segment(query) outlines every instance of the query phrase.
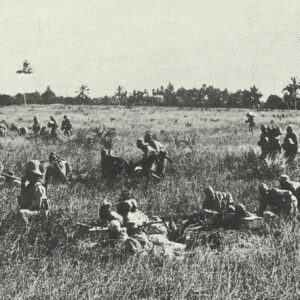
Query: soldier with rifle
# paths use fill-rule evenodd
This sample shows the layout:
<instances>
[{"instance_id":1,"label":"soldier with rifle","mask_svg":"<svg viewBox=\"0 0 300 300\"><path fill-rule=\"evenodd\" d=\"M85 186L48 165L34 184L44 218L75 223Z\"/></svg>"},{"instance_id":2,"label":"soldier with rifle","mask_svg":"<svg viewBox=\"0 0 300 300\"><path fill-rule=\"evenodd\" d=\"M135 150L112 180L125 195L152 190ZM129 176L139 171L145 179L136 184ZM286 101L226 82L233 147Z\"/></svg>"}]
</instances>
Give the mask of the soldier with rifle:
<instances>
[{"instance_id":1,"label":"soldier with rifle","mask_svg":"<svg viewBox=\"0 0 300 300\"><path fill-rule=\"evenodd\" d=\"M51 152L49 156L49 161L47 166L46 164L46 169L42 171L44 171L44 177L45 183L47 186L52 179L55 182L62 182L64 183L70 181L72 178L72 170L70 165L66 160L62 158L54 152Z\"/></svg>"},{"instance_id":2,"label":"soldier with rifle","mask_svg":"<svg viewBox=\"0 0 300 300\"><path fill-rule=\"evenodd\" d=\"M164 176L167 164L167 160L168 161L172 163L173 161L168 157L168 153L166 147L160 142L153 139L152 134L148 132L148 133L145 134L144 141L149 144L152 148L156 150L157 154L156 163L157 167L156 170L156 174L159 176Z\"/></svg>"},{"instance_id":3,"label":"soldier with rifle","mask_svg":"<svg viewBox=\"0 0 300 300\"><path fill-rule=\"evenodd\" d=\"M284 141L282 145L282 147L285 152L285 156L288 160L288 162L293 162L298 152L298 140L297 136L293 131L293 126L291 125L290 124L287 128L287 133L284 139Z\"/></svg>"},{"instance_id":4,"label":"soldier with rifle","mask_svg":"<svg viewBox=\"0 0 300 300\"><path fill-rule=\"evenodd\" d=\"M64 115L63 120L61 126L61 130L64 131L64 135L69 136L71 136L72 132L72 125L70 121L66 115Z\"/></svg>"},{"instance_id":5,"label":"soldier with rifle","mask_svg":"<svg viewBox=\"0 0 300 300\"><path fill-rule=\"evenodd\" d=\"M21 193L18 198L19 214L21 218L27 226L31 221L41 220L47 217L49 210L49 201L47 197L45 184L42 179L43 175L40 170L39 166L40 162L36 160L32 160L27 163L24 176L22 178L21 189Z\"/></svg>"}]
</instances>

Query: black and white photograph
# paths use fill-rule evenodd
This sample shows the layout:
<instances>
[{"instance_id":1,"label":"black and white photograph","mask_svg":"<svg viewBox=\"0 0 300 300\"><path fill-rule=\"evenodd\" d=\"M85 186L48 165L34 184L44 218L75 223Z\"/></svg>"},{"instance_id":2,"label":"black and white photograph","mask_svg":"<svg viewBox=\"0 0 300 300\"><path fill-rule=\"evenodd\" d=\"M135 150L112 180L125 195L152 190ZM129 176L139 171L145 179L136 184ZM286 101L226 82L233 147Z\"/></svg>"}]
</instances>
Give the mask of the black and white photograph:
<instances>
[{"instance_id":1,"label":"black and white photograph","mask_svg":"<svg viewBox=\"0 0 300 300\"><path fill-rule=\"evenodd\" d=\"M0 299L39 300L57 299L220 300L262 299L300 300L300 158L298 145L300 128L300 0L64 0L0 0Z\"/></svg>"}]
</instances>

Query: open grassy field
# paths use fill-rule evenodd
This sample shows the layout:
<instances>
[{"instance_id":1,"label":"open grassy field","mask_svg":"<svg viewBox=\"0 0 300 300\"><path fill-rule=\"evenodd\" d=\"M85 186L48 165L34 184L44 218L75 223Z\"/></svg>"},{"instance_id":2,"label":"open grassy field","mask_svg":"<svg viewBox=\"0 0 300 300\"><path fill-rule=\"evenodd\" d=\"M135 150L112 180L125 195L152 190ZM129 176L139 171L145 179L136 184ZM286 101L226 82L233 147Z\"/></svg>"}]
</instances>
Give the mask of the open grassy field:
<instances>
[{"instance_id":1,"label":"open grassy field","mask_svg":"<svg viewBox=\"0 0 300 300\"><path fill-rule=\"evenodd\" d=\"M75 170L95 169L95 174L100 174L100 142L90 143L86 137L90 128L106 126L116 128L117 134L113 146L113 153L128 160L142 157L135 145L136 139L143 136L146 130L151 130L167 147L174 164L167 167L167 177L159 183L150 183L148 187L143 183L132 187L132 193L143 211L148 214L166 216L170 214L191 213L198 210L202 204L204 186L210 185L217 190L230 191L237 202L244 203L248 209L253 211L257 208L258 182L264 182L276 186L281 173L285 172L295 180L299 179L299 161L289 166L279 161L264 166L257 158L259 151L257 144L260 132L259 124L277 125L285 130L287 124L293 124L296 132L300 131L299 112L289 111L267 111L257 112L257 126L252 134L248 132L244 110L228 110L222 109L194 110L171 108L132 108L73 106L54 105L50 106L6 107L0 109L0 119L21 126L31 127L34 115L46 125L51 113L60 123L64 114L68 115L76 132L70 140L61 136L63 141L53 143L48 141L23 138L12 133L0 139L1 162L20 176L25 164L30 159L46 160L50 151L55 151L70 162ZM42 254L33 247L12 249L13 240L0 236L0 298L5 299L193 299L300 299L300 225L296 222L282 221L274 233L267 235L251 235L246 232L234 232L219 251L213 251L207 247L200 247L196 254L188 255L180 261L152 255L145 257L131 257L126 260L110 259L103 261L98 252L85 251L84 246L75 253L58 247L46 255ZM97 218L99 205L106 199L116 202L123 185L118 181L112 189L100 182L95 186L89 187L81 184L71 187L66 185L50 186L48 193L54 210L61 209L76 221L90 221ZM2 188L0 192L0 219L7 212L16 208L17 189ZM226 233L222 233L226 242Z\"/></svg>"}]
</instances>

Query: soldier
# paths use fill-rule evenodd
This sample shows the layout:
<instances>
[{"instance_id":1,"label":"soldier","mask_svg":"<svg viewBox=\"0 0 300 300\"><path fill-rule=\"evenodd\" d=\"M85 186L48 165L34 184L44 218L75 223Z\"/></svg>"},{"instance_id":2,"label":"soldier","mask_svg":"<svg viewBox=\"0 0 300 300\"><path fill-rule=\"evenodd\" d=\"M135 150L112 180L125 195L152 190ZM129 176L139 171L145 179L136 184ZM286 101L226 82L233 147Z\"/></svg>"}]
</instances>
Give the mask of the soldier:
<instances>
[{"instance_id":1,"label":"soldier","mask_svg":"<svg viewBox=\"0 0 300 300\"><path fill-rule=\"evenodd\" d=\"M39 167L40 162L36 160L32 160L27 163L24 176L22 178L21 191L21 195L18 197L19 213L21 217L24 221L26 225L35 220L44 218L48 215L49 209L49 202L47 198L46 192L46 188L42 179L43 175L40 170Z\"/></svg>"},{"instance_id":2,"label":"soldier","mask_svg":"<svg viewBox=\"0 0 300 300\"><path fill-rule=\"evenodd\" d=\"M110 179L112 179L121 174L129 171L129 166L127 162L124 159L111 155L107 149L102 149L101 152L101 171L103 178Z\"/></svg>"},{"instance_id":3,"label":"soldier","mask_svg":"<svg viewBox=\"0 0 300 300\"><path fill-rule=\"evenodd\" d=\"M235 211L233 198L231 194L227 192L224 192L214 191L212 187L210 186L209 186L204 189L204 191L206 198L205 198L203 203L202 208L206 210L210 210L218 212L233 212Z\"/></svg>"},{"instance_id":4,"label":"soldier","mask_svg":"<svg viewBox=\"0 0 300 300\"><path fill-rule=\"evenodd\" d=\"M125 190L121 193L118 204L116 205L117 213L118 213L123 217L124 223L125 224L130 221L130 222L134 222L139 224L140 226L144 223L149 221L149 218L141 212L138 208L137 201L134 199L130 197L130 193Z\"/></svg>"},{"instance_id":5,"label":"soldier","mask_svg":"<svg viewBox=\"0 0 300 300\"><path fill-rule=\"evenodd\" d=\"M41 129L41 126L38 121L36 115L33 120L34 124L33 122L33 128L32 126L33 132L36 136L40 131Z\"/></svg>"},{"instance_id":6,"label":"soldier","mask_svg":"<svg viewBox=\"0 0 300 300\"><path fill-rule=\"evenodd\" d=\"M40 131L40 136L44 136L43 137L47 136L48 132L47 131L46 126L42 126L41 130Z\"/></svg>"},{"instance_id":7,"label":"soldier","mask_svg":"<svg viewBox=\"0 0 300 300\"><path fill-rule=\"evenodd\" d=\"M268 153L269 135L268 137L267 126L265 125L261 125L261 132L260 139L257 144L259 145L261 149L261 153L260 157L261 159L265 159L267 157Z\"/></svg>"},{"instance_id":8,"label":"soldier","mask_svg":"<svg viewBox=\"0 0 300 300\"><path fill-rule=\"evenodd\" d=\"M253 128L255 127L254 117L255 117L253 113L251 112L249 112L245 115L247 116L247 120L244 122L249 123L249 132L253 132Z\"/></svg>"},{"instance_id":9,"label":"soldier","mask_svg":"<svg viewBox=\"0 0 300 300\"><path fill-rule=\"evenodd\" d=\"M276 214L284 213L284 214L292 216L296 215L298 212L298 207L297 209L298 203L297 198L293 195L291 191L278 189L276 188L271 189L265 184L261 184L259 187L260 198L259 199L259 204L258 215L263 216L268 206L269 206L272 212Z\"/></svg>"},{"instance_id":10,"label":"soldier","mask_svg":"<svg viewBox=\"0 0 300 300\"><path fill-rule=\"evenodd\" d=\"M289 176L285 175L281 175L280 180L280 188L284 190L288 190L292 192L295 197L296 197L298 201L298 206L300 203L300 182L292 181L290 180Z\"/></svg>"},{"instance_id":11,"label":"soldier","mask_svg":"<svg viewBox=\"0 0 300 300\"><path fill-rule=\"evenodd\" d=\"M119 225L123 225L123 217L119 214L116 212L111 210L111 203L109 203L105 201L101 206L99 210L99 224L103 226L107 226L109 222L110 222L114 220L118 221L121 224Z\"/></svg>"},{"instance_id":12,"label":"soldier","mask_svg":"<svg viewBox=\"0 0 300 300\"><path fill-rule=\"evenodd\" d=\"M291 125L290 124L287 128L287 133L284 139L282 146L285 152L285 156L288 160L289 162L293 162L298 152L298 140L297 136L293 131L293 126Z\"/></svg>"},{"instance_id":13,"label":"soldier","mask_svg":"<svg viewBox=\"0 0 300 300\"><path fill-rule=\"evenodd\" d=\"M52 179L57 182L65 182L63 183L70 181L72 178L72 171L71 167L68 162L59 156L54 152L51 152L49 156L49 163L45 171L45 182L47 186L49 182Z\"/></svg>"},{"instance_id":14,"label":"soldier","mask_svg":"<svg viewBox=\"0 0 300 300\"><path fill-rule=\"evenodd\" d=\"M68 116L64 115L64 118L61 125L61 130L64 131L64 135L69 136L71 136L72 132L72 125L70 121L67 117Z\"/></svg>"},{"instance_id":15,"label":"soldier","mask_svg":"<svg viewBox=\"0 0 300 300\"><path fill-rule=\"evenodd\" d=\"M274 158L277 154L281 153L280 136L281 134L282 136L282 132L280 128L281 127L271 127L269 131L269 154Z\"/></svg>"},{"instance_id":16,"label":"soldier","mask_svg":"<svg viewBox=\"0 0 300 300\"><path fill-rule=\"evenodd\" d=\"M3 123L1 123L0 126L0 136L4 136L2 137L6 136L7 132L7 126Z\"/></svg>"},{"instance_id":17,"label":"soldier","mask_svg":"<svg viewBox=\"0 0 300 300\"><path fill-rule=\"evenodd\" d=\"M156 150L147 143L141 138L139 138L136 143L137 147L143 151L143 157L136 165L135 172L140 167L143 171L147 178L150 179L151 176L157 179L161 178L155 174L156 168L157 154Z\"/></svg>"},{"instance_id":18,"label":"soldier","mask_svg":"<svg viewBox=\"0 0 300 300\"><path fill-rule=\"evenodd\" d=\"M144 136L144 141L149 144L152 148L156 150L158 155L157 156L157 160L156 164L157 164L156 174L159 176L164 176L165 174L165 170L167 165L167 161L168 159L171 163L172 162L170 158L168 157L168 153L165 146L161 143L153 139L151 133L146 133L145 138Z\"/></svg>"},{"instance_id":19,"label":"soldier","mask_svg":"<svg viewBox=\"0 0 300 300\"><path fill-rule=\"evenodd\" d=\"M48 123L48 127L51 128L50 136L54 138L58 137L57 136L57 130L59 126L58 125L54 117L52 116L50 116L50 122Z\"/></svg>"}]
</instances>

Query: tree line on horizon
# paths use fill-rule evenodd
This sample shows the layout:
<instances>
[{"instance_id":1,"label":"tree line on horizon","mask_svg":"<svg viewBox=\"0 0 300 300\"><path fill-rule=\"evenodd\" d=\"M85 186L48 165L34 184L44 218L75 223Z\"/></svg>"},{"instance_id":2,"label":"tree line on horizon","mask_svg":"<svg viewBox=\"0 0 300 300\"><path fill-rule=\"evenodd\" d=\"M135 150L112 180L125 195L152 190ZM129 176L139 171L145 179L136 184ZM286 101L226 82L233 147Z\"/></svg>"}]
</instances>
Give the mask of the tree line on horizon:
<instances>
[{"instance_id":1,"label":"tree line on horizon","mask_svg":"<svg viewBox=\"0 0 300 300\"><path fill-rule=\"evenodd\" d=\"M189 107L212 108L216 107L233 108L240 108L259 109L263 108L278 109L300 109L300 102L298 96L298 92L300 89L300 83L297 82L296 78L292 77L290 83L281 91L284 93L283 97L276 95L270 95L265 103L261 101L262 95L257 87L253 86L248 89L238 90L235 92L230 92L226 89L222 90L209 85L204 84L199 88L186 89L182 87L176 90L170 82L165 89L162 85L159 89L154 89L149 93L146 89L142 91L136 90L129 94L123 86L118 86L114 95L94 98L89 97L89 89L87 85L81 85L76 92L76 96L72 97L67 97L57 96L52 89L48 86L43 93L36 92L30 93L26 93L26 104L63 104L74 105L78 104L97 105L116 105L129 107L136 106L156 106L179 107ZM24 94L19 93L14 96L0 94L0 106L13 105L20 105L24 104Z\"/></svg>"}]
</instances>

